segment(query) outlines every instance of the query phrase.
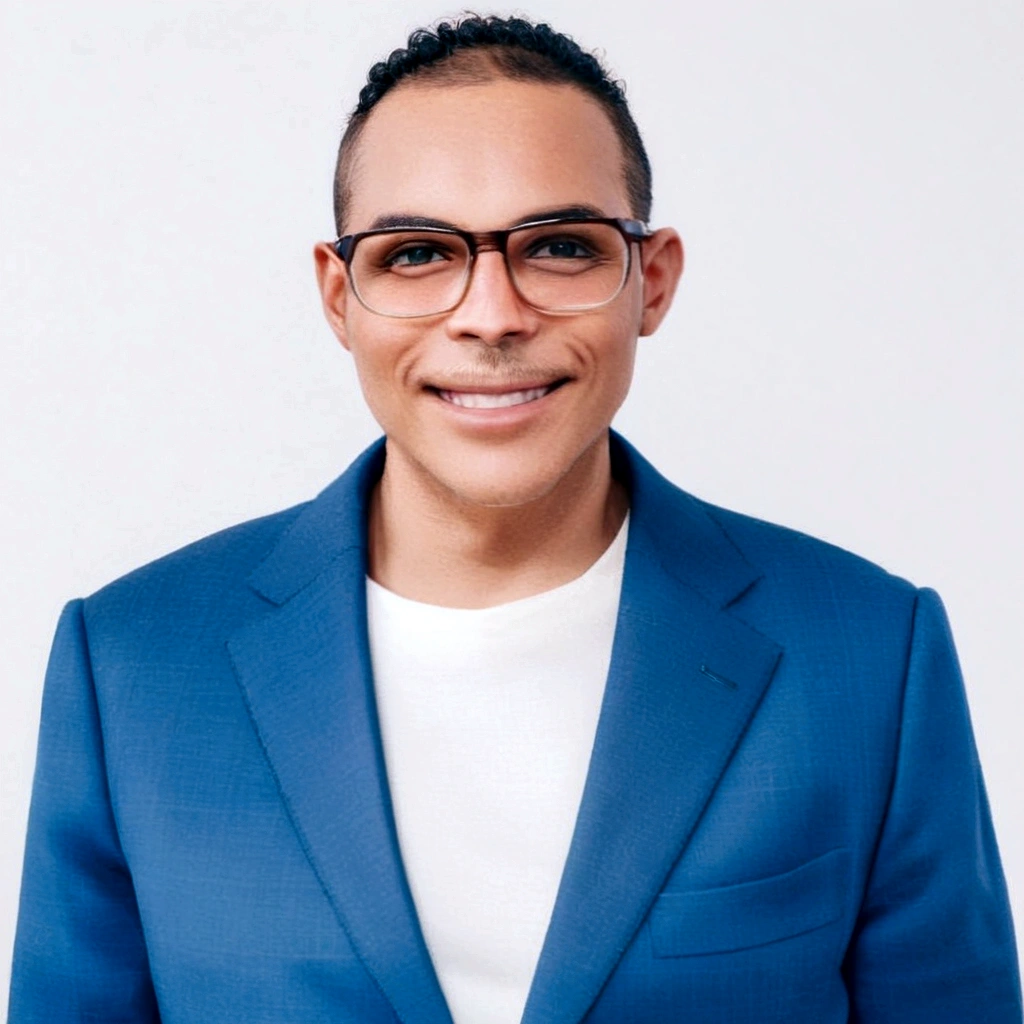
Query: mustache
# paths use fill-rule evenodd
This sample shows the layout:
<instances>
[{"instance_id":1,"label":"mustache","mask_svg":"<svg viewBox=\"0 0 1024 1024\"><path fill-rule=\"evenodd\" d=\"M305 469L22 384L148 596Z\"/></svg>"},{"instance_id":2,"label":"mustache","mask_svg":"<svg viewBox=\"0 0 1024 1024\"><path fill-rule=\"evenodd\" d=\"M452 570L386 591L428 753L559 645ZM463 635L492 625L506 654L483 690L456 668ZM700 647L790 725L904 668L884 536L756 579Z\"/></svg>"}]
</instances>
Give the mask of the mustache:
<instances>
[{"instance_id":1,"label":"mustache","mask_svg":"<svg viewBox=\"0 0 1024 1024\"><path fill-rule=\"evenodd\" d=\"M515 356L511 357L488 350L481 353L477 359L423 374L420 384L429 385L438 380L443 380L449 388L470 390L475 386L502 387L513 387L523 382L554 381L573 377L571 370L563 365L526 362Z\"/></svg>"}]
</instances>

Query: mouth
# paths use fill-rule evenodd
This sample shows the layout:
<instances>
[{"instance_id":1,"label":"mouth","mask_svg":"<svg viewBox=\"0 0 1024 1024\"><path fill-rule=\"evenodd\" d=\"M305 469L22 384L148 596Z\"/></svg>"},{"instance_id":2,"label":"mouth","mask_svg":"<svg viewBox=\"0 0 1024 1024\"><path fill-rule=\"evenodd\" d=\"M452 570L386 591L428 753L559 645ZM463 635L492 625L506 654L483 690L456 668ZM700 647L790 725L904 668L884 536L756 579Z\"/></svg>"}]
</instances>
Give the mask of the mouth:
<instances>
[{"instance_id":1,"label":"mouth","mask_svg":"<svg viewBox=\"0 0 1024 1024\"><path fill-rule=\"evenodd\" d=\"M451 390L430 386L426 389L432 392L448 403L465 408L480 409L491 409L506 408L529 403L544 397L567 383L570 378L562 378L546 384L513 390L490 391Z\"/></svg>"}]
</instances>

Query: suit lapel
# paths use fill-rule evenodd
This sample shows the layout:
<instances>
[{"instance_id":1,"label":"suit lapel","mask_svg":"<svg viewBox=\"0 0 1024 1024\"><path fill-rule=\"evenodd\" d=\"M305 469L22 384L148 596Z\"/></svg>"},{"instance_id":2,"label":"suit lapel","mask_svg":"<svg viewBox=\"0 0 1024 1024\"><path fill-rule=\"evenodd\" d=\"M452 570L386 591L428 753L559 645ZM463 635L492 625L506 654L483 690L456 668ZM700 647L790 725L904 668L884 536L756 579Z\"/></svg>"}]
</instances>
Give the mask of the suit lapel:
<instances>
[{"instance_id":1,"label":"suit lapel","mask_svg":"<svg viewBox=\"0 0 1024 1024\"><path fill-rule=\"evenodd\" d=\"M703 507L667 482L629 446L613 434L617 473L630 479L631 518L622 593L608 681L576 827L553 913L523 1018L523 1024L576 1024L587 1012L642 921L696 825L774 671L781 649L722 608L750 587L758 577Z\"/></svg>"},{"instance_id":2,"label":"suit lapel","mask_svg":"<svg viewBox=\"0 0 1024 1024\"><path fill-rule=\"evenodd\" d=\"M383 461L383 444L377 443L300 516L249 581L274 607L230 639L228 648L252 718L299 839L359 958L392 1004L399 1019L430 1024L452 1024L426 949L400 858L377 723L366 628L364 508Z\"/></svg>"}]
</instances>

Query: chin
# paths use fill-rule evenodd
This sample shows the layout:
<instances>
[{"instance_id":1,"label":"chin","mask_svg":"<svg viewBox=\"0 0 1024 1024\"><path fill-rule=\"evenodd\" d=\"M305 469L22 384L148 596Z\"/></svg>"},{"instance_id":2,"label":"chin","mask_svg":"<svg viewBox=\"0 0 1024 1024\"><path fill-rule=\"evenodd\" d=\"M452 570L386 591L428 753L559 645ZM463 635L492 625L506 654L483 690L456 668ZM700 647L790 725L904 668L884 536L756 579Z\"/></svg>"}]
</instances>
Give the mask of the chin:
<instances>
[{"instance_id":1,"label":"chin","mask_svg":"<svg viewBox=\"0 0 1024 1024\"><path fill-rule=\"evenodd\" d=\"M516 474L472 473L469 466L464 473L452 473L450 467L446 467L446 472L438 477L441 484L461 502L482 507L505 508L524 506L543 498L555 488L562 474L549 474L536 471Z\"/></svg>"},{"instance_id":2,"label":"chin","mask_svg":"<svg viewBox=\"0 0 1024 1024\"><path fill-rule=\"evenodd\" d=\"M549 450L542 452L461 452L439 465L425 467L442 487L462 502L483 507L507 508L526 505L549 495L572 466L571 457L559 458L560 453Z\"/></svg>"}]
</instances>

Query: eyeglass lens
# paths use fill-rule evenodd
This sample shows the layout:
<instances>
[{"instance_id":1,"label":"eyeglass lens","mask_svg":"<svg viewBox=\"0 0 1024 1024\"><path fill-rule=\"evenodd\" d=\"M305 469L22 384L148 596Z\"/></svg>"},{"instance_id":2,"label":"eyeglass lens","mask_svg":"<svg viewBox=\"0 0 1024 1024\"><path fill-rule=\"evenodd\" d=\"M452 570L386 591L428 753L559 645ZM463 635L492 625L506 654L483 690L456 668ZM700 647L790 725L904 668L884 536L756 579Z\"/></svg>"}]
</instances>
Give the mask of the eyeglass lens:
<instances>
[{"instance_id":1,"label":"eyeglass lens","mask_svg":"<svg viewBox=\"0 0 1024 1024\"><path fill-rule=\"evenodd\" d=\"M526 302L542 310L555 312L596 307L614 298L622 287L628 264L628 242L616 228L606 224L561 224L514 229L507 238L506 262L515 287ZM350 266L354 287L363 302L378 313L396 316L417 316L446 311L458 304L466 290L472 256L466 240L455 234L423 228L372 234L360 239L353 252Z\"/></svg>"}]
</instances>

